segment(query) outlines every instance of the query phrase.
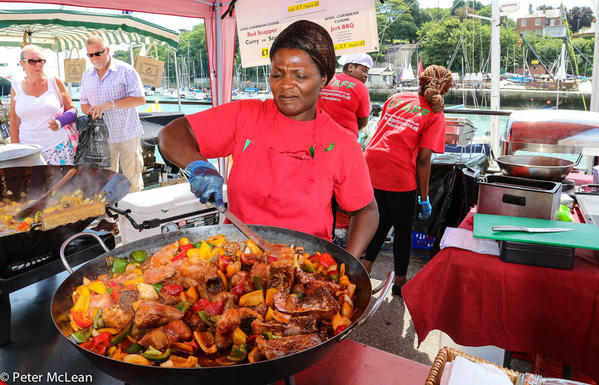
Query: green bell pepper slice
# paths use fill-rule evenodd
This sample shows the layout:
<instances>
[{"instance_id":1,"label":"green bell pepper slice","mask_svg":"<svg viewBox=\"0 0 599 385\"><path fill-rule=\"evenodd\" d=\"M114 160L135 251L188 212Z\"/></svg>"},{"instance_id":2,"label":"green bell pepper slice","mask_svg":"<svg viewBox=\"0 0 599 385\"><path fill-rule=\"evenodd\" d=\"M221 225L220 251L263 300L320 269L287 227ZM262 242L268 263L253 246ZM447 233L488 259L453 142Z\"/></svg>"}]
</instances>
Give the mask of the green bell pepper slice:
<instances>
[{"instance_id":1,"label":"green bell pepper slice","mask_svg":"<svg viewBox=\"0 0 599 385\"><path fill-rule=\"evenodd\" d=\"M246 344L245 344L238 346L234 346L231 351L230 355L227 356L227 360L237 362L246 358L248 353Z\"/></svg>"},{"instance_id":2,"label":"green bell pepper slice","mask_svg":"<svg viewBox=\"0 0 599 385\"><path fill-rule=\"evenodd\" d=\"M105 327L105 324L102 317L102 308L100 308L94 318L93 323L93 328L97 330Z\"/></svg>"},{"instance_id":3,"label":"green bell pepper slice","mask_svg":"<svg viewBox=\"0 0 599 385\"><path fill-rule=\"evenodd\" d=\"M253 279L253 283L255 291L256 290L263 290L263 288L260 282L260 280L258 276L254 276Z\"/></svg>"},{"instance_id":4,"label":"green bell pepper slice","mask_svg":"<svg viewBox=\"0 0 599 385\"><path fill-rule=\"evenodd\" d=\"M128 260L121 258L114 258L112 272L116 274L120 274L124 273L128 264Z\"/></svg>"},{"instance_id":5,"label":"green bell pepper slice","mask_svg":"<svg viewBox=\"0 0 599 385\"><path fill-rule=\"evenodd\" d=\"M137 343L134 343L131 345L126 349L126 353L131 354L136 354L142 351L143 350L143 346Z\"/></svg>"},{"instance_id":6,"label":"green bell pepper slice","mask_svg":"<svg viewBox=\"0 0 599 385\"><path fill-rule=\"evenodd\" d=\"M130 253L129 258L137 262L143 262L147 260L148 256L147 252L145 250L139 249L138 250L134 250L134 251Z\"/></svg>"},{"instance_id":7,"label":"green bell pepper slice","mask_svg":"<svg viewBox=\"0 0 599 385\"><path fill-rule=\"evenodd\" d=\"M72 338L72 340L78 344L81 344L87 341L91 335L92 329L93 328L87 328L85 329L79 330L78 332L72 333L70 337Z\"/></svg>"},{"instance_id":8,"label":"green bell pepper slice","mask_svg":"<svg viewBox=\"0 0 599 385\"><path fill-rule=\"evenodd\" d=\"M172 349L168 348L163 352L161 352L152 346L150 346L146 351L141 354L144 357L151 361L158 362L166 360L170 355L171 354L171 350Z\"/></svg>"},{"instance_id":9,"label":"green bell pepper slice","mask_svg":"<svg viewBox=\"0 0 599 385\"><path fill-rule=\"evenodd\" d=\"M132 328L133 322L130 322L128 326L120 333L111 338L110 343L112 345L116 345L123 341L131 330Z\"/></svg>"},{"instance_id":10,"label":"green bell pepper slice","mask_svg":"<svg viewBox=\"0 0 599 385\"><path fill-rule=\"evenodd\" d=\"M157 283L152 285L156 292L159 294L163 287L163 284Z\"/></svg>"},{"instance_id":11,"label":"green bell pepper slice","mask_svg":"<svg viewBox=\"0 0 599 385\"><path fill-rule=\"evenodd\" d=\"M218 317L216 316L212 316L205 311L206 310L202 310L198 312L198 315L203 322L208 326L210 327L214 327L215 326L218 319Z\"/></svg>"},{"instance_id":12,"label":"green bell pepper slice","mask_svg":"<svg viewBox=\"0 0 599 385\"><path fill-rule=\"evenodd\" d=\"M190 304L189 303L185 301L181 301L181 302L174 306L183 313L187 313L186 312L190 306Z\"/></svg>"}]
</instances>

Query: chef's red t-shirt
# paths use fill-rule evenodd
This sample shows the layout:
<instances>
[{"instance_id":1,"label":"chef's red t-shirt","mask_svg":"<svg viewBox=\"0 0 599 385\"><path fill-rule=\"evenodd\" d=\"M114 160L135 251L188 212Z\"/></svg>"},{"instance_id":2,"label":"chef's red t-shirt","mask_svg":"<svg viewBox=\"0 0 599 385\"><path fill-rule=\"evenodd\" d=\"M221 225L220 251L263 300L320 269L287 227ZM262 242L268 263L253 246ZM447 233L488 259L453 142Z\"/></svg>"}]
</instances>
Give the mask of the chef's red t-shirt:
<instances>
[{"instance_id":1,"label":"chef's red t-shirt","mask_svg":"<svg viewBox=\"0 0 599 385\"><path fill-rule=\"evenodd\" d=\"M348 211L354 211L365 207L374 197L367 166L359 144L348 131L333 121L331 117L319 111L313 121L295 121L280 113L273 100L247 100L229 103L187 116L201 153L208 159L233 155L233 165L229 177L227 190L230 210L246 223L284 227L308 233L330 240L332 229L331 199L333 192L341 208ZM282 162L268 162L273 156Z\"/></svg>"},{"instance_id":2,"label":"chef's red t-shirt","mask_svg":"<svg viewBox=\"0 0 599 385\"><path fill-rule=\"evenodd\" d=\"M416 161L419 148L427 148L437 153L444 153L445 119L443 112L433 112L428 102L416 93L406 92L394 94L385 102L377 128L366 148L365 155L370 172L372 184L375 189L400 192L413 190L417 188L416 175Z\"/></svg>"},{"instance_id":3,"label":"chef's red t-shirt","mask_svg":"<svg viewBox=\"0 0 599 385\"><path fill-rule=\"evenodd\" d=\"M335 121L352 132L357 139L359 137L357 118L368 117L370 110L370 102L368 89L363 82L345 73L335 75L329 84L321 91L319 99L318 106L331 116Z\"/></svg>"}]
</instances>

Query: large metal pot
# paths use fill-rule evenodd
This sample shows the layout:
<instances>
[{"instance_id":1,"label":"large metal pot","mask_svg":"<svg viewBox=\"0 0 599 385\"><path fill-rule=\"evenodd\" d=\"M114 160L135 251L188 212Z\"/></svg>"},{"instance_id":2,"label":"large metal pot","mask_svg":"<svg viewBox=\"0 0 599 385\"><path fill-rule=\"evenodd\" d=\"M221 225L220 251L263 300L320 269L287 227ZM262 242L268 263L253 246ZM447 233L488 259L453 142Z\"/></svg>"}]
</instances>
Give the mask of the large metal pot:
<instances>
[{"instance_id":1,"label":"large metal pot","mask_svg":"<svg viewBox=\"0 0 599 385\"><path fill-rule=\"evenodd\" d=\"M346 263L346 273L352 282L357 285L355 305L359 310L358 319L347 329L336 336L309 349L280 358L249 364L215 367L187 368L173 368L151 367L131 364L95 354L80 347L67 337L73 332L68 321L68 312L72 305L72 292L81 284L83 277L91 278L111 271L104 261L107 256L127 257L133 250L142 248L152 253L184 236L196 241L218 234L223 234L231 241L242 241L248 239L232 225L220 225L187 229L148 237L117 248L93 259L71 274L60 286L54 295L51 306L51 315L57 329L88 359L101 370L129 384L157 385L166 384L256 384L265 384L288 377L305 369L323 358L333 347L374 314L384 299L394 279L394 272L390 273L379 299L375 301L372 296L372 288L369 275L357 259L340 247L317 237L296 231L276 227L255 225L249 226L268 242L304 246L307 252L328 252L339 262ZM69 238L63 245L62 250L70 240L82 235L96 236L88 233L80 233ZM65 259L61 250L61 256L68 270L72 272Z\"/></svg>"},{"instance_id":2,"label":"large metal pot","mask_svg":"<svg viewBox=\"0 0 599 385\"><path fill-rule=\"evenodd\" d=\"M83 191L84 196L91 196L103 192L107 204L115 204L127 194L131 184L124 175L107 169L84 166L33 166L24 167L0 168L0 197L7 197L12 200L19 201L35 199L41 196L72 168L77 168L77 173L60 191L68 194L79 188ZM90 224L94 218L89 218L77 222L65 225L46 231L33 229L27 232L0 236L0 274L9 265L19 261L23 258L29 258L42 255L51 251L57 251L62 242L71 235L82 230Z\"/></svg>"},{"instance_id":3,"label":"large metal pot","mask_svg":"<svg viewBox=\"0 0 599 385\"><path fill-rule=\"evenodd\" d=\"M566 177L570 172L575 164L574 162L568 160L552 157L544 156L522 155L506 155L495 159L501 170L505 175L517 177L556 181L560 181Z\"/></svg>"}]
</instances>

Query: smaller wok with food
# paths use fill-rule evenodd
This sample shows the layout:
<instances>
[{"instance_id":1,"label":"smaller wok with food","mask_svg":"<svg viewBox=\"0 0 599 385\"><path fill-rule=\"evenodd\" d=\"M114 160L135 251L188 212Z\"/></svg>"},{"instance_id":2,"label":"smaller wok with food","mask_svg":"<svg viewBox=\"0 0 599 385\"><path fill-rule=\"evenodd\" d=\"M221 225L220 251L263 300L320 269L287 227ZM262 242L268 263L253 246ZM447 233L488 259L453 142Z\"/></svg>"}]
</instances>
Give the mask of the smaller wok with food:
<instances>
[{"instance_id":1,"label":"smaller wok with food","mask_svg":"<svg viewBox=\"0 0 599 385\"><path fill-rule=\"evenodd\" d=\"M254 383L266 383L289 376L313 364L327 353L335 340L341 340L378 308L379 302L366 314L371 297L371 288L368 276L358 261L344 250L320 238L287 229L265 226L251 227L270 242L288 245L273 255L266 254L229 224L187 230L154 236L120 247L89 262L69 277L58 289L52 302L52 315L57 328L94 363L109 374L130 383L193 383L208 377L216 383Z\"/></svg>"}]
</instances>

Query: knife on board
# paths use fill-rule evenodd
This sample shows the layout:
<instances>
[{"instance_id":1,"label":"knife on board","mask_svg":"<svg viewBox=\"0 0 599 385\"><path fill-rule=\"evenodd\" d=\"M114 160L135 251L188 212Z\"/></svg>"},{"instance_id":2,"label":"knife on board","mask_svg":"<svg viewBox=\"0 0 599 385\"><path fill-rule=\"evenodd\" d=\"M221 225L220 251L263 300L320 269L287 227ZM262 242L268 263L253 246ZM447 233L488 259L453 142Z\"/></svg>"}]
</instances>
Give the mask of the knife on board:
<instances>
[{"instance_id":1,"label":"knife on board","mask_svg":"<svg viewBox=\"0 0 599 385\"><path fill-rule=\"evenodd\" d=\"M533 227L515 226L493 226L492 229L493 231L508 232L518 232L537 233L541 233L564 232L568 232L574 230L570 228L551 227L549 228L537 228Z\"/></svg>"}]
</instances>

